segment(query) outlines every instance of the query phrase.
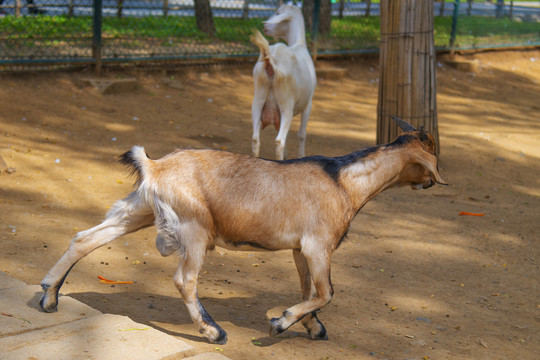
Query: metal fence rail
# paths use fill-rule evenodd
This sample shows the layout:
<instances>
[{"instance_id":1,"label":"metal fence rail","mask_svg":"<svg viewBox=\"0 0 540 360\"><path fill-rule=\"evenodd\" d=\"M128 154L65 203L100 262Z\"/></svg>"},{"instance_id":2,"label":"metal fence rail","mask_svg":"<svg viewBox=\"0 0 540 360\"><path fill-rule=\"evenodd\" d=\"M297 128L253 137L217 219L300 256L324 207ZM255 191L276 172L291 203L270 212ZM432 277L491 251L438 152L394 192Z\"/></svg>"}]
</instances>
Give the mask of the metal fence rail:
<instances>
[{"instance_id":1,"label":"metal fence rail","mask_svg":"<svg viewBox=\"0 0 540 360\"><path fill-rule=\"evenodd\" d=\"M262 29L262 21L270 16L278 7L278 0L0 0L0 71L15 67L60 66L76 63L85 63L175 60L249 57L258 55L256 49L248 40L254 28ZM540 46L540 2L478 1L445 2L436 0L434 5L435 25L435 46L440 49L466 49L490 47ZM316 47L318 54L353 54L379 51L379 1L333 0L303 0L295 3L303 7L309 44L312 49ZM197 6L209 2L211 14L197 15ZM313 10L315 1L320 1L320 17L315 19ZM324 18L328 19L326 27L313 28L313 24L325 23Z\"/></svg>"}]
</instances>

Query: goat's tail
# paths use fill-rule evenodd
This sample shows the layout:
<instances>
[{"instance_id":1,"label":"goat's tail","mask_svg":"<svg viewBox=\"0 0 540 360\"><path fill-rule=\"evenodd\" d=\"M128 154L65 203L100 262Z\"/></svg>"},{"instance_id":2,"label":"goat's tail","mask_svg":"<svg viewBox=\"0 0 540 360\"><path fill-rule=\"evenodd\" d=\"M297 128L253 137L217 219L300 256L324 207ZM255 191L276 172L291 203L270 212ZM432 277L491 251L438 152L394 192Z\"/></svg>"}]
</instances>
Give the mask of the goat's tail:
<instances>
[{"instance_id":1,"label":"goat's tail","mask_svg":"<svg viewBox=\"0 0 540 360\"><path fill-rule=\"evenodd\" d=\"M143 146L134 146L132 149L120 156L120 162L125 165L131 168L132 172L131 174L136 176L136 184L140 184L141 180L145 177L146 169L149 162L151 161L148 157Z\"/></svg>"},{"instance_id":2,"label":"goat's tail","mask_svg":"<svg viewBox=\"0 0 540 360\"><path fill-rule=\"evenodd\" d=\"M270 46L268 42L264 36L256 29L250 38L252 43L259 47L261 57L261 61L264 61L265 65L265 70L267 74L270 78L273 78L275 72L274 69L274 65L272 64L272 60L270 50Z\"/></svg>"},{"instance_id":3,"label":"goat's tail","mask_svg":"<svg viewBox=\"0 0 540 360\"><path fill-rule=\"evenodd\" d=\"M149 184L148 179L151 178L151 162L142 146L134 146L132 149L121 155L120 160L121 163L130 167L132 171L132 175L136 175L137 179L136 186L140 187L131 195L138 193L134 197L145 207L149 207L153 210L158 234L156 240L156 246L162 256L169 256L178 249L184 255L184 246L178 234L180 227L180 222L177 215L174 210L169 204L169 202L163 199Z\"/></svg>"}]
</instances>

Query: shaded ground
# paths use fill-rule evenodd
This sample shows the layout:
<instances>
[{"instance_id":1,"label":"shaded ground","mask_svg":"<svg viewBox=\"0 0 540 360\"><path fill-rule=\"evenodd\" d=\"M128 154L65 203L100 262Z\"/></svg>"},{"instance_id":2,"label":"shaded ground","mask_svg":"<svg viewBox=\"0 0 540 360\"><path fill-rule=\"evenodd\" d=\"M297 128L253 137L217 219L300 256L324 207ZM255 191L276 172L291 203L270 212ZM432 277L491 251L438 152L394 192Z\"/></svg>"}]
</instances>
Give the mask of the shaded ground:
<instances>
[{"instance_id":1,"label":"shaded ground","mask_svg":"<svg viewBox=\"0 0 540 360\"><path fill-rule=\"evenodd\" d=\"M329 332L329 341L311 342L298 324L278 338L268 338L268 319L301 300L295 267L290 253L238 253L220 250L209 253L200 279L199 294L206 308L229 334L229 344L217 347L200 338L171 280L177 264L175 257L162 258L154 248L155 231L150 229L118 239L78 262L61 291L105 312L127 316L184 339L201 351L216 351L234 359L533 359L538 351L540 296L538 277L539 252L537 242L540 207L540 104L540 51L476 54L481 64L478 74L459 72L442 64L438 69L438 107L441 143L440 172L452 186L413 192L406 188L391 190L374 199L355 218L348 239L334 255L332 274L336 295L319 316ZM38 284L65 249L74 233L99 223L112 203L130 192L132 180L115 159L134 144L142 144L154 159L182 146L211 147L250 154L252 80L250 67L170 73L111 73L106 76L136 76L143 87L132 94L99 95L93 88L77 85L91 73L3 75L0 82L0 156L17 172L0 175L0 270L30 284ZM349 68L349 76L340 80L320 79L308 128L307 154L341 155L375 142L378 64L376 58L336 64ZM262 156L272 157L274 130L264 130ZM138 282L131 285L102 285L96 276ZM289 155L296 156L296 118L289 139ZM482 217L458 216L461 211L487 213ZM162 80L172 78L182 88L166 86Z\"/></svg>"}]
</instances>

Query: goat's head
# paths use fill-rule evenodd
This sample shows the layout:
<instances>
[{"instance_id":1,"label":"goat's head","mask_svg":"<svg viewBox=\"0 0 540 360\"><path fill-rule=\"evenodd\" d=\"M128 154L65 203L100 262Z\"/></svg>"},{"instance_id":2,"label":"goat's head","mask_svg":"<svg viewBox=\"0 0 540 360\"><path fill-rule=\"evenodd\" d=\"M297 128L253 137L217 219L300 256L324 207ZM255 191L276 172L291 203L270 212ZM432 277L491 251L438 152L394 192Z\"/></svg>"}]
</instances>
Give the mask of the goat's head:
<instances>
[{"instance_id":1,"label":"goat's head","mask_svg":"<svg viewBox=\"0 0 540 360\"><path fill-rule=\"evenodd\" d=\"M407 163L400 175L397 184L399 186L409 185L414 189L425 189L430 187L437 183L443 185L448 185L442 178L438 172L437 159L435 155L435 142L433 136L422 127L419 131L413 126L405 121L396 117L392 117L404 132L391 144L395 146L403 146L403 156Z\"/></svg>"},{"instance_id":2,"label":"goat's head","mask_svg":"<svg viewBox=\"0 0 540 360\"><path fill-rule=\"evenodd\" d=\"M276 39L280 38L287 41L287 37L289 32L290 22L293 18L300 17L298 18L303 19L302 16L301 11L298 7L291 5L285 4L280 6L276 12L266 21L263 22L264 26L264 31L265 35L270 36Z\"/></svg>"}]
</instances>

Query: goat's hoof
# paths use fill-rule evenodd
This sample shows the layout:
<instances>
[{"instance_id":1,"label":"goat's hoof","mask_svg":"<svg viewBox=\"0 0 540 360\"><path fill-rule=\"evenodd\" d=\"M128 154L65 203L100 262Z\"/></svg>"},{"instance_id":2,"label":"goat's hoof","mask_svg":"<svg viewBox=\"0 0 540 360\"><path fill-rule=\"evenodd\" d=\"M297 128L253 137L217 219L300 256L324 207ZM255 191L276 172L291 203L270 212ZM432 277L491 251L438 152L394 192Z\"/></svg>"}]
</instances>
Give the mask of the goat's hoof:
<instances>
[{"instance_id":1,"label":"goat's hoof","mask_svg":"<svg viewBox=\"0 0 540 360\"><path fill-rule=\"evenodd\" d=\"M318 331L313 331L310 329L308 329L308 331L309 335L312 340L328 340L328 336L325 327L321 324L320 323L321 327Z\"/></svg>"},{"instance_id":2,"label":"goat's hoof","mask_svg":"<svg viewBox=\"0 0 540 360\"><path fill-rule=\"evenodd\" d=\"M48 313L53 313L58 311L57 304L57 302L47 302L47 297L49 297L45 294L44 294L41 299L39 303L42 310Z\"/></svg>"},{"instance_id":3,"label":"goat's hoof","mask_svg":"<svg viewBox=\"0 0 540 360\"><path fill-rule=\"evenodd\" d=\"M228 340L227 334L223 329L219 329L219 336L212 342L216 344L222 345L226 344Z\"/></svg>"},{"instance_id":4,"label":"goat's hoof","mask_svg":"<svg viewBox=\"0 0 540 360\"><path fill-rule=\"evenodd\" d=\"M206 330L202 329L200 331L203 335L203 336L207 338L209 342L216 344L222 345L226 344L228 340L227 333L220 327L216 324L216 327L208 328Z\"/></svg>"},{"instance_id":5,"label":"goat's hoof","mask_svg":"<svg viewBox=\"0 0 540 360\"><path fill-rule=\"evenodd\" d=\"M313 320L315 320L314 326L310 328L308 328L308 332L312 340L328 340L328 337L327 332L324 326L319 320L315 314L313 318Z\"/></svg>"},{"instance_id":6,"label":"goat's hoof","mask_svg":"<svg viewBox=\"0 0 540 360\"><path fill-rule=\"evenodd\" d=\"M57 312L58 310L57 306L58 302L58 293L53 290L50 285L46 284L40 284L44 292L40 300L39 304L42 310L49 313Z\"/></svg>"},{"instance_id":7,"label":"goat's hoof","mask_svg":"<svg viewBox=\"0 0 540 360\"><path fill-rule=\"evenodd\" d=\"M276 336L283 332L285 330L281 325L280 318L273 318L270 320L270 324L269 335L272 336Z\"/></svg>"}]
</instances>

